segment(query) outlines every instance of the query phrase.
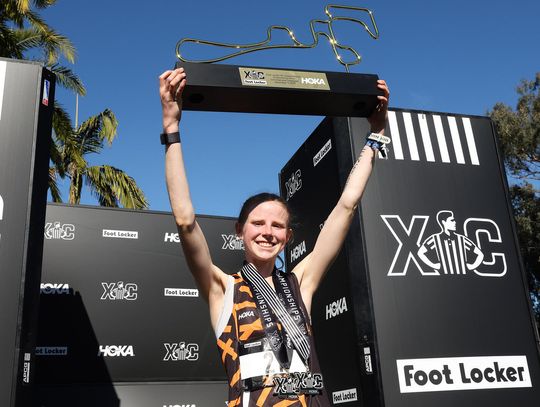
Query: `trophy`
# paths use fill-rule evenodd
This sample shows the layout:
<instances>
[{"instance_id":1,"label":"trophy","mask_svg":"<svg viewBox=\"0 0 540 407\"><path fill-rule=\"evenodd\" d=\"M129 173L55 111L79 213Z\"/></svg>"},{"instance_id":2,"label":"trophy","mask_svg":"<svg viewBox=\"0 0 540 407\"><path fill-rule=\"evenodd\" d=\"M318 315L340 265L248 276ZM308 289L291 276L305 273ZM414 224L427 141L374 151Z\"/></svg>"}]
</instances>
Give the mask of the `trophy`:
<instances>
[{"instance_id":1,"label":"trophy","mask_svg":"<svg viewBox=\"0 0 540 407\"><path fill-rule=\"evenodd\" d=\"M188 38L181 39L176 46L176 55L179 60L176 64L176 68L183 67L188 75L188 81L183 96L183 108L187 110L237 112L359 117L368 117L377 105L377 96L384 94L377 87L378 75L350 73L350 67L361 62L361 56L354 48L340 43L335 36L333 24L338 21L347 21L358 24L375 40L380 36L372 11L365 8L337 5L327 5L325 9L326 19L312 19L309 25L313 39L313 43L303 43L298 40L291 29L285 26L275 25L268 27L266 39L260 42L247 44L234 44ZM278 48L310 49L317 46L321 37L326 38L329 42L337 61L346 69L345 73L335 72L295 70L221 64L214 63L249 53ZM232 52L219 58L194 60L186 58L180 51L185 43L228 49ZM288 33L291 42L287 44L272 44L272 33L278 30ZM338 11L358 12L367 14L371 27L362 20L348 16L334 15ZM350 53L352 57L349 61L341 55L342 52ZM325 31L315 29L316 25L325 27Z\"/></svg>"}]
</instances>

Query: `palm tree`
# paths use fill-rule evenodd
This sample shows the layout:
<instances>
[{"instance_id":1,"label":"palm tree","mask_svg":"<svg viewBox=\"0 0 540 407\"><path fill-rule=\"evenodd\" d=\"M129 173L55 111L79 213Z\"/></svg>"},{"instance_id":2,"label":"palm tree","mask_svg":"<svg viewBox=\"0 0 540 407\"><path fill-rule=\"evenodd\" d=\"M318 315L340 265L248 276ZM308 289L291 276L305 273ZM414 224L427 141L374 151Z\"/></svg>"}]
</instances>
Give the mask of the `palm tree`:
<instances>
[{"instance_id":1,"label":"palm tree","mask_svg":"<svg viewBox=\"0 0 540 407\"><path fill-rule=\"evenodd\" d=\"M38 9L45 9L55 4L57 0L1 0L0 5L0 57L26 59L26 54L32 50L42 51L41 61L55 74L60 85L81 95L85 95L86 91L80 79L69 69L57 63L61 55L70 63L74 63L76 54L75 49L69 39L61 35L51 28L45 22L35 11L31 10L31 3Z\"/></svg>"},{"instance_id":2,"label":"palm tree","mask_svg":"<svg viewBox=\"0 0 540 407\"><path fill-rule=\"evenodd\" d=\"M53 132L50 153L52 165L49 170L49 189L54 202L62 202L58 179L70 178L69 203L79 204L83 182L87 184L102 206L116 207L120 205L129 208L148 208L146 198L133 179L122 171L111 166L89 166L84 158L86 154L100 152L106 139L110 146L116 135L117 122L113 113L108 109L96 116L90 118L75 130L72 126L70 116L57 101L53 117ZM59 34L45 23L37 13L31 9L32 5L37 9L44 9L55 4L57 0L0 0L0 57L27 59L26 54L32 50L42 51L41 62L56 75L58 84L82 96L86 94L84 86L78 77L69 69L59 64L58 60L62 55L70 64L75 62L75 49L69 39Z\"/></svg>"},{"instance_id":3,"label":"palm tree","mask_svg":"<svg viewBox=\"0 0 540 407\"><path fill-rule=\"evenodd\" d=\"M148 203L142 191L137 185L134 179L121 170L109 165L90 166L85 158L88 154L99 153L103 148L106 141L110 147L116 136L118 122L113 112L107 109L97 115L91 117L82 123L78 128L64 127L59 130L63 133L53 139L53 151L55 155L53 159L57 164L49 169L50 177L69 178L70 182L68 203L76 205L80 203L83 185L87 185L100 205L110 207L122 206L126 208L143 209L148 208ZM54 199L55 190L50 189Z\"/></svg>"}]
</instances>

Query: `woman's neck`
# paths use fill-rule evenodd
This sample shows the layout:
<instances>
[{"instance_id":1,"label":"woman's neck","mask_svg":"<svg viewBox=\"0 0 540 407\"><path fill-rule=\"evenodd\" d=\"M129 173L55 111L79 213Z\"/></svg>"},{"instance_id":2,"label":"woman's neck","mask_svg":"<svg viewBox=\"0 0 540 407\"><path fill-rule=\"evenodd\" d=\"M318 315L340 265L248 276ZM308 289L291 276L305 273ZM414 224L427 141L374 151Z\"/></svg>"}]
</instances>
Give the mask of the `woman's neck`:
<instances>
[{"instance_id":1,"label":"woman's neck","mask_svg":"<svg viewBox=\"0 0 540 407\"><path fill-rule=\"evenodd\" d=\"M272 275L274 268L274 262L258 262L253 260L247 259L245 259L249 262L254 265L261 276L265 278L269 277Z\"/></svg>"}]
</instances>

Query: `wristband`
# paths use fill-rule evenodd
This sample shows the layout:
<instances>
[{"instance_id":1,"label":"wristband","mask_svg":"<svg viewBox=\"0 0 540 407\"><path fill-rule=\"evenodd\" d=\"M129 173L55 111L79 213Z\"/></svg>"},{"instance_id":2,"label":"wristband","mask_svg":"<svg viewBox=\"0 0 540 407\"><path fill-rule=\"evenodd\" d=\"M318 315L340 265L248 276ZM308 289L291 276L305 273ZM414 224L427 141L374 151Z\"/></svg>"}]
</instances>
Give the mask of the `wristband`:
<instances>
[{"instance_id":1,"label":"wristband","mask_svg":"<svg viewBox=\"0 0 540 407\"><path fill-rule=\"evenodd\" d=\"M180 143L181 141L179 132L176 132L172 133L164 133L160 134L160 140L162 145L168 145L176 143Z\"/></svg>"},{"instance_id":2,"label":"wristband","mask_svg":"<svg viewBox=\"0 0 540 407\"><path fill-rule=\"evenodd\" d=\"M385 145L391 142L390 138L385 136L378 133L372 133L367 134L366 141L366 145L374 150L378 151L383 159L388 159L388 149Z\"/></svg>"}]
</instances>

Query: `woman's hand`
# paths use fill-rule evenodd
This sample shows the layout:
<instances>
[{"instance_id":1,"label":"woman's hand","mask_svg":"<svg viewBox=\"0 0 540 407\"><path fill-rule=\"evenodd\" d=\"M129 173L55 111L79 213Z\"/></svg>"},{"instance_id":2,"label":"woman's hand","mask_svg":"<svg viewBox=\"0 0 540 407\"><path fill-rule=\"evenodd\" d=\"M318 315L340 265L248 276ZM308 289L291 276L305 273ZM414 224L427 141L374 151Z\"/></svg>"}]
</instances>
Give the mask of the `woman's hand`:
<instances>
[{"instance_id":1,"label":"woman's hand","mask_svg":"<svg viewBox=\"0 0 540 407\"><path fill-rule=\"evenodd\" d=\"M386 124L388 107L389 95L390 95L388 86L384 80L377 80L377 87L385 92L383 96L378 96L378 100L379 102L372 114L368 119L371 126L371 132L379 133L384 135L384 131Z\"/></svg>"},{"instance_id":2,"label":"woman's hand","mask_svg":"<svg viewBox=\"0 0 540 407\"><path fill-rule=\"evenodd\" d=\"M178 131L178 123L181 117L182 107L182 94L186 84L186 74L183 67L178 69L166 71L159 76L159 88L162 110L163 131L166 133L170 133Z\"/></svg>"}]
</instances>

